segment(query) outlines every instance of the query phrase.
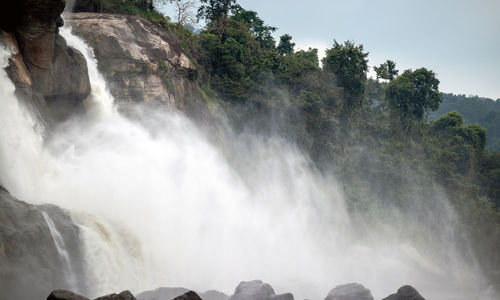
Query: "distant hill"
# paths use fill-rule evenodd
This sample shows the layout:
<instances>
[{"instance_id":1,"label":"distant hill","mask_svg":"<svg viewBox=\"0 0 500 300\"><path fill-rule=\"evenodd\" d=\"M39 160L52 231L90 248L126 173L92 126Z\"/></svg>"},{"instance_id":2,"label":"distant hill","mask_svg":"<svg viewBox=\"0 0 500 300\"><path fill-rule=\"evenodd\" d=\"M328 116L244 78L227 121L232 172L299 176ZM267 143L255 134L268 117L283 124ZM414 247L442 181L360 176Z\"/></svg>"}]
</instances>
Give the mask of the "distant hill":
<instances>
[{"instance_id":1,"label":"distant hill","mask_svg":"<svg viewBox=\"0 0 500 300\"><path fill-rule=\"evenodd\" d=\"M476 96L471 96L448 94L443 94L443 102L438 110L433 112L429 115L429 119L433 120L446 113L455 110L461 113L464 117L466 123L469 124L476 123L487 129L487 147L490 152L500 152L500 100L496 101L488 98L484 98Z\"/></svg>"}]
</instances>

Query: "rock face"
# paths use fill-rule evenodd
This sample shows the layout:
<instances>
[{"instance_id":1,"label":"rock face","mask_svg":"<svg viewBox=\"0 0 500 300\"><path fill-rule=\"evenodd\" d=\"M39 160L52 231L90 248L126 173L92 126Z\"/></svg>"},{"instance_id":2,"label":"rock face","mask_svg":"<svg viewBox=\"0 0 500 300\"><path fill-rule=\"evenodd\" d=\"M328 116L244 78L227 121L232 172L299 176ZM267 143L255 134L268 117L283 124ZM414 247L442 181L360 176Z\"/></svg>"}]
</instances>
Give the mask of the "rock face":
<instances>
[{"instance_id":1,"label":"rock face","mask_svg":"<svg viewBox=\"0 0 500 300\"><path fill-rule=\"evenodd\" d=\"M370 290L366 289L363 285L356 283L349 283L351 284L340 285L331 290L325 299L326 300L372 300L374 299L371 294Z\"/></svg>"},{"instance_id":2,"label":"rock face","mask_svg":"<svg viewBox=\"0 0 500 300\"><path fill-rule=\"evenodd\" d=\"M83 296L79 295L67 290L56 290L51 292L47 299L48 300L90 300ZM137 300L134 296L130 291L126 290L118 294L112 294L96 298L95 300Z\"/></svg>"},{"instance_id":3,"label":"rock face","mask_svg":"<svg viewBox=\"0 0 500 300\"><path fill-rule=\"evenodd\" d=\"M39 299L41 295L47 295L50 291L62 288L83 291L87 289L80 278L84 278L83 260L82 253L79 247L79 230L73 223L70 216L64 211L56 206L50 205L37 206L24 203L15 199L4 189L0 187L0 290L4 299ZM42 212L49 218L63 239L68 256L70 265L61 255L57 248L47 221ZM73 276L68 275L69 267L73 272Z\"/></svg>"},{"instance_id":4,"label":"rock face","mask_svg":"<svg viewBox=\"0 0 500 300\"><path fill-rule=\"evenodd\" d=\"M188 292L173 299L174 300L202 300L196 293L192 291L188 291Z\"/></svg>"},{"instance_id":5,"label":"rock face","mask_svg":"<svg viewBox=\"0 0 500 300\"><path fill-rule=\"evenodd\" d=\"M411 286L407 285L405 285L398 289L397 293L391 295L383 299L384 300L425 300L425 298L420 295L416 289Z\"/></svg>"},{"instance_id":6,"label":"rock face","mask_svg":"<svg viewBox=\"0 0 500 300\"><path fill-rule=\"evenodd\" d=\"M126 290L118 294L112 294L96 298L95 300L137 300L134 296L130 291Z\"/></svg>"},{"instance_id":7,"label":"rock face","mask_svg":"<svg viewBox=\"0 0 500 300\"><path fill-rule=\"evenodd\" d=\"M80 295L74 293L70 291L64 290L56 290L52 292L51 292L49 296L48 295L47 300L89 300L89 299Z\"/></svg>"},{"instance_id":8,"label":"rock face","mask_svg":"<svg viewBox=\"0 0 500 300\"><path fill-rule=\"evenodd\" d=\"M187 289L180 287L175 287L171 288L167 287L163 287L150 291L146 291L141 293L137 295L137 300L171 300L184 295L191 291ZM198 297L204 300L226 300L230 297L221 292L213 290L212 290L197 294L197 298Z\"/></svg>"},{"instance_id":9,"label":"rock face","mask_svg":"<svg viewBox=\"0 0 500 300\"><path fill-rule=\"evenodd\" d=\"M173 106L198 119L207 119L211 115L208 106L197 79L198 73L194 60L190 58L189 49L184 49L179 45L181 42L178 35L163 28L160 24L134 16L91 13L75 13L67 16L66 22L72 27L73 33L83 38L94 50L99 69L107 80L110 91L118 103L124 104L138 102L161 103Z\"/></svg>"},{"instance_id":10,"label":"rock face","mask_svg":"<svg viewBox=\"0 0 500 300\"><path fill-rule=\"evenodd\" d=\"M273 289L270 285L259 280L252 280L254 281L241 282L237 287L233 295L228 299L233 300L294 300L293 295L288 293L281 295L276 295Z\"/></svg>"},{"instance_id":11,"label":"rock face","mask_svg":"<svg viewBox=\"0 0 500 300\"><path fill-rule=\"evenodd\" d=\"M7 13L16 15L16 19L7 17L2 19L0 27L3 31L0 38L0 44L14 50L18 54L12 60L8 73L14 82L21 96L33 101L38 106L45 104L45 100L50 105L54 102L59 105L53 105L61 112L60 104L63 103L64 108L78 106L90 94L90 86L86 63L83 55L74 49L67 46L65 41L58 33L58 27L62 26L63 22L60 16L64 8L65 1L55 0L19 0L13 9L8 6L9 1L5 1L0 4L0 10L2 14Z\"/></svg>"}]
</instances>

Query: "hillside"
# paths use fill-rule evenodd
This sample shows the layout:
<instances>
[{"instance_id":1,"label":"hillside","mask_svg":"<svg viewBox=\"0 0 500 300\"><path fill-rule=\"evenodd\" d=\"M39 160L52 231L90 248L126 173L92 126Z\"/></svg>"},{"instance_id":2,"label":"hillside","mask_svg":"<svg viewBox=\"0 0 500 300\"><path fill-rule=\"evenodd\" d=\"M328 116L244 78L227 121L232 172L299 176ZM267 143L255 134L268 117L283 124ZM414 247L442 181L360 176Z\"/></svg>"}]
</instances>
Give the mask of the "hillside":
<instances>
[{"instance_id":1,"label":"hillside","mask_svg":"<svg viewBox=\"0 0 500 300\"><path fill-rule=\"evenodd\" d=\"M475 123L480 125L486 129L487 137L487 147L490 152L500 152L500 102L488 98L476 97L471 97L463 95L443 94L443 102L438 109L430 114L430 119L433 120L446 113L455 110L462 114L466 123L471 124Z\"/></svg>"}]
</instances>

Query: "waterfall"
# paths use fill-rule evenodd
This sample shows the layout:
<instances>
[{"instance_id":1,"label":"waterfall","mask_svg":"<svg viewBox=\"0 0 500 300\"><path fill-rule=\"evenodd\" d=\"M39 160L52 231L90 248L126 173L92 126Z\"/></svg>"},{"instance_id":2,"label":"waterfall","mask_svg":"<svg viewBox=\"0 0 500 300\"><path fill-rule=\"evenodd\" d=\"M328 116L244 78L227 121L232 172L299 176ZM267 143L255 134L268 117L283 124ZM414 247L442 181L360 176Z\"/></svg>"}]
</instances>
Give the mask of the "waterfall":
<instances>
[{"instance_id":1,"label":"waterfall","mask_svg":"<svg viewBox=\"0 0 500 300\"><path fill-rule=\"evenodd\" d=\"M444 238L436 245L420 245L416 236L401 241L400 234L389 234L405 230L404 223L388 221L387 225L392 231L372 233L372 240L356 236L341 190L334 176L321 173L311 164L310 159L293 144L277 136L264 137L251 134L228 134L229 154L213 143L199 128L180 113L158 111L136 104L133 121L117 112L103 76L99 73L92 49L67 28L62 28L61 33L69 44L84 54L87 61L92 88L91 96L86 100L87 116L73 118L59 125L47 137L29 112L14 98L14 86L3 71L10 53L0 48L0 101L0 183L22 200L37 204L50 203L69 209L80 230L93 296L126 289L137 292L162 286L183 286L196 290L218 289L230 294L241 280L261 279L272 284L278 292L293 292L297 299L324 297L333 286L349 282L359 282L371 289L375 297L380 298L391 293L400 286L410 283L431 299L472 299L482 288L482 275L477 266L459 255L452 235L453 215L445 197L437 196L433 201L444 203L437 213L443 221L439 229ZM442 249L436 256L433 249Z\"/></svg>"},{"instance_id":2,"label":"waterfall","mask_svg":"<svg viewBox=\"0 0 500 300\"><path fill-rule=\"evenodd\" d=\"M113 104L114 100L107 87L106 81L98 69L93 49L86 44L85 41L71 33L71 27L67 25L60 29L60 33L65 39L68 45L80 51L84 56L86 60L91 87L91 95L85 100L84 105L86 106L88 114L91 114L98 117L108 116L116 112Z\"/></svg>"},{"instance_id":3,"label":"waterfall","mask_svg":"<svg viewBox=\"0 0 500 300\"><path fill-rule=\"evenodd\" d=\"M54 223L45 211L40 211L50 231L53 240L60 258L61 258L65 269L66 276L71 287L75 289L77 285L77 281L75 276L73 270L70 257L68 252L67 252L63 237L57 229Z\"/></svg>"}]
</instances>

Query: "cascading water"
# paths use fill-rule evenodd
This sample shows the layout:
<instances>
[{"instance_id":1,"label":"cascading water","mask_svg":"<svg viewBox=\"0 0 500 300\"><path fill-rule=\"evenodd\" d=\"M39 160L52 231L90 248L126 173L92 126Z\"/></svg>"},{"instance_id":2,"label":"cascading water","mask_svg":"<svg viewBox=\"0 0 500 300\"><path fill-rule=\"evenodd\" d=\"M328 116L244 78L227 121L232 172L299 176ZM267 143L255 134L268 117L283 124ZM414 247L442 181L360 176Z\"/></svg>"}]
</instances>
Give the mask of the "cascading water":
<instances>
[{"instance_id":1,"label":"cascading water","mask_svg":"<svg viewBox=\"0 0 500 300\"><path fill-rule=\"evenodd\" d=\"M119 114L113 107L113 102L90 48L66 28L60 31L69 43L86 56L92 87L92 96L87 100L88 116L73 118L56 128L44 139L35 121L13 96L14 87L1 69L0 138L0 182L20 199L34 203L52 203L72 210L74 222L80 227L88 268L91 296L127 289L137 292L161 286L185 286L195 290L218 289L230 294L239 281L259 278L270 283L280 292L293 292L297 299L324 297L333 286L349 282L359 282L371 289L376 298L386 296L403 284L411 284L431 299L472 299L483 288L482 277L475 265L458 254L453 239L444 228L437 228L444 236L437 248L443 248L439 256L427 255L426 246L407 240L403 242L394 236L375 232L376 241L359 239L355 234L341 193L334 178L320 173L312 167L307 157L291 144L278 137L261 137L253 135L233 136L229 142L234 150L231 161L190 122L179 113L153 111L137 105L134 121ZM441 205L441 218L449 221L454 218L447 205ZM0 56L3 68L9 55L5 49L1 49ZM435 201L446 203L445 197L437 197ZM396 224L387 224L392 228L398 229Z\"/></svg>"},{"instance_id":2,"label":"cascading water","mask_svg":"<svg viewBox=\"0 0 500 300\"><path fill-rule=\"evenodd\" d=\"M66 246L63 237L57 229L54 223L45 211L40 211L50 231L53 240L59 255L65 268L65 274L68 281L70 285L73 289L77 287L77 281L72 265L69 253L66 249Z\"/></svg>"}]
</instances>

